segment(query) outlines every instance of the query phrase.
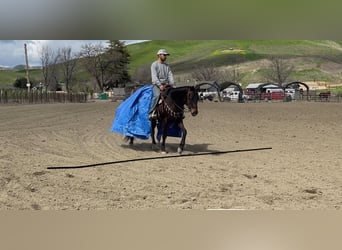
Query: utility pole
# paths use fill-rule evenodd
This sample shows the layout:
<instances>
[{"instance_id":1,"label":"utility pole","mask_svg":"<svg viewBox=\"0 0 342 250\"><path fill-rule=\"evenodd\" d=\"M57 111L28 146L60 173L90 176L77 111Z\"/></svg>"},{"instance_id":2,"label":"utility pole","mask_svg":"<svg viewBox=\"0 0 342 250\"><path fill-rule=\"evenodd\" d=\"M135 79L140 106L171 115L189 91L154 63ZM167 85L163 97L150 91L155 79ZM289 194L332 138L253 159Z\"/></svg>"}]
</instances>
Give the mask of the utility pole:
<instances>
[{"instance_id":1,"label":"utility pole","mask_svg":"<svg viewBox=\"0 0 342 250\"><path fill-rule=\"evenodd\" d=\"M27 83L26 85L28 88L28 93L30 92L30 88L29 73L29 68L28 61L27 50L27 46L25 42L24 47L25 54L26 68Z\"/></svg>"}]
</instances>

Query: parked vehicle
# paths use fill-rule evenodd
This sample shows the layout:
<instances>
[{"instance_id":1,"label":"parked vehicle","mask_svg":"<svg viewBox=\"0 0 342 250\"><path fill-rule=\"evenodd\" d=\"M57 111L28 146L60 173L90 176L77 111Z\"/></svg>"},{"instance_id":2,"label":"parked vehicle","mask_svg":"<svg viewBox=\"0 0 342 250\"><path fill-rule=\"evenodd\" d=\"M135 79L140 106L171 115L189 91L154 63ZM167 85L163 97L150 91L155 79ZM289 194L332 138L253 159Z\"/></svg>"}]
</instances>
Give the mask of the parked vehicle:
<instances>
[{"instance_id":1,"label":"parked vehicle","mask_svg":"<svg viewBox=\"0 0 342 250\"><path fill-rule=\"evenodd\" d=\"M258 100L260 96L260 95L257 91L256 89L247 89L246 92L245 98L250 101L251 100Z\"/></svg>"},{"instance_id":2,"label":"parked vehicle","mask_svg":"<svg viewBox=\"0 0 342 250\"><path fill-rule=\"evenodd\" d=\"M296 93L295 89L289 88L287 89L285 89L285 94L287 99L294 100L295 98L295 93Z\"/></svg>"},{"instance_id":3,"label":"parked vehicle","mask_svg":"<svg viewBox=\"0 0 342 250\"><path fill-rule=\"evenodd\" d=\"M229 92L223 92L222 95L223 100L228 101L238 101L239 99L239 97L240 91L231 91Z\"/></svg>"},{"instance_id":4,"label":"parked vehicle","mask_svg":"<svg viewBox=\"0 0 342 250\"><path fill-rule=\"evenodd\" d=\"M260 99L263 100L267 101L270 100L283 100L285 96L285 94L283 89L266 89L266 92L262 93L261 94Z\"/></svg>"},{"instance_id":5,"label":"parked vehicle","mask_svg":"<svg viewBox=\"0 0 342 250\"><path fill-rule=\"evenodd\" d=\"M245 102L247 99L247 95L244 95L243 92L237 91L231 91L227 92L223 91L221 94L223 101L241 102Z\"/></svg>"},{"instance_id":6,"label":"parked vehicle","mask_svg":"<svg viewBox=\"0 0 342 250\"><path fill-rule=\"evenodd\" d=\"M203 91L204 92L200 92L199 95L201 100L206 100L213 101L214 98L217 97L217 92L213 92Z\"/></svg>"}]
</instances>

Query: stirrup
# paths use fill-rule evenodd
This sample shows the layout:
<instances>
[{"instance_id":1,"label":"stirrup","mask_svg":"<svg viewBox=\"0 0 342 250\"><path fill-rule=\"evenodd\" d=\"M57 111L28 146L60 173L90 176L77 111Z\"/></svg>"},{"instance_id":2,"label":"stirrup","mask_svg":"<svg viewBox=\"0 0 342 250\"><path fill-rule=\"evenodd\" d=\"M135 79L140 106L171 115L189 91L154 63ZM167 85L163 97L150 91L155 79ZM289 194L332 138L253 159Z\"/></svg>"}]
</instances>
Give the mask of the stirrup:
<instances>
[{"instance_id":1,"label":"stirrup","mask_svg":"<svg viewBox=\"0 0 342 250\"><path fill-rule=\"evenodd\" d=\"M152 120L157 118L157 115L155 111L154 111L150 114L149 115L149 119Z\"/></svg>"}]
</instances>

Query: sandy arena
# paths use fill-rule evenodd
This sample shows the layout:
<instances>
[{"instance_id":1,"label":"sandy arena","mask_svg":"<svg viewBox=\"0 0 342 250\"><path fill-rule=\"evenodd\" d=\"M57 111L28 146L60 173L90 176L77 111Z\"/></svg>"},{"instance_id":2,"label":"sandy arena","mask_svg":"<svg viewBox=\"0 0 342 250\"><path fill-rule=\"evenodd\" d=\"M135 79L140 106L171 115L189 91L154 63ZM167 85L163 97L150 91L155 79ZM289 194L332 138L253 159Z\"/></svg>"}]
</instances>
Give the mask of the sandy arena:
<instances>
[{"instance_id":1,"label":"sandy arena","mask_svg":"<svg viewBox=\"0 0 342 250\"><path fill-rule=\"evenodd\" d=\"M115 109L121 103L105 100L82 104L57 104L0 106L0 210L95 210L122 209L126 210L161 209L204 209L291 210L337 210L342 208L342 177L341 173L342 161L341 149L342 139L342 103L287 102L271 103L225 103L209 102L199 103L199 115L193 118L188 112L184 121L188 130L187 145L183 154L273 147L271 150L254 151L225 154L170 158L107 164L116 161L150 157L163 157L157 149L152 149L150 140L136 140L134 145L130 146L122 140L122 136L109 132ZM167 138L168 156L176 154L179 138ZM46 169L50 167L87 165L100 164L100 165L77 169Z\"/></svg>"}]
</instances>

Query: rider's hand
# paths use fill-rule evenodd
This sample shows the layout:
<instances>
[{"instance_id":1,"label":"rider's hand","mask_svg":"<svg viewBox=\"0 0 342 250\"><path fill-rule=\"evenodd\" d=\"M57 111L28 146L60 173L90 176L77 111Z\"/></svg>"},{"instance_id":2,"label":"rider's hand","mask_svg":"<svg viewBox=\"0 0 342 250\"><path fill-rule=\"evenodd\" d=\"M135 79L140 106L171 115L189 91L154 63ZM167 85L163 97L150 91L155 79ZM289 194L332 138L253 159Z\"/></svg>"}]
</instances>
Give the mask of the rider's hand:
<instances>
[{"instance_id":1,"label":"rider's hand","mask_svg":"<svg viewBox=\"0 0 342 250\"><path fill-rule=\"evenodd\" d=\"M167 85L160 85L159 87L161 91L165 90L165 86Z\"/></svg>"}]
</instances>

